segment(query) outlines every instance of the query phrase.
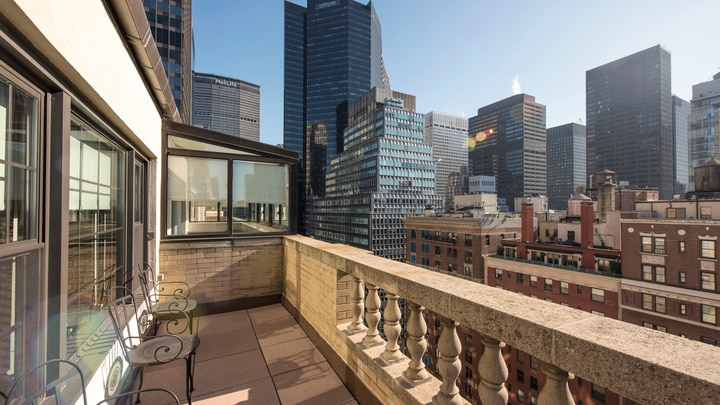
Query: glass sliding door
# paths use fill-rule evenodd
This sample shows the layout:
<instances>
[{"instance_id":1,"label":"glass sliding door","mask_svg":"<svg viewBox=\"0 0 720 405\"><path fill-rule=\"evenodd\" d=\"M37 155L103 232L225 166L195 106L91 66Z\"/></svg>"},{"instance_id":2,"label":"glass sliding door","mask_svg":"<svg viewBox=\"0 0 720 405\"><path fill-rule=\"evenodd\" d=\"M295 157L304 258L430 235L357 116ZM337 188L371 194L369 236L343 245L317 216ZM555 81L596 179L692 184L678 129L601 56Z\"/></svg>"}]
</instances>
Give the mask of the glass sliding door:
<instances>
[{"instance_id":1,"label":"glass sliding door","mask_svg":"<svg viewBox=\"0 0 720 405\"><path fill-rule=\"evenodd\" d=\"M93 335L105 319L97 310L102 306L104 284L122 284L125 280L125 259L126 171L126 153L107 138L73 115L71 122L70 161L68 279L67 349L68 359L73 356L84 357L88 342L94 341Z\"/></svg>"}]
</instances>

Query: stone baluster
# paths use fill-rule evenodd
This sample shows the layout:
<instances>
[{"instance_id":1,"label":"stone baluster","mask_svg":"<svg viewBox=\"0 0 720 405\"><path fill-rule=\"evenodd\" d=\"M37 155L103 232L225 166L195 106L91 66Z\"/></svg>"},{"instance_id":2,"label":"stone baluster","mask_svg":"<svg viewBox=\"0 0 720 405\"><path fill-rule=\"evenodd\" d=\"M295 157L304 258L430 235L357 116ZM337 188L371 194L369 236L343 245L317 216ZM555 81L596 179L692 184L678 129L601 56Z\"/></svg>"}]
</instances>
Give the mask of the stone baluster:
<instances>
[{"instance_id":1,"label":"stone baluster","mask_svg":"<svg viewBox=\"0 0 720 405\"><path fill-rule=\"evenodd\" d=\"M547 378L543 388L539 395L538 400L538 405L575 405L574 401L568 385L568 380L574 378L574 375L551 364L545 363L543 366L543 371Z\"/></svg>"},{"instance_id":2,"label":"stone baluster","mask_svg":"<svg viewBox=\"0 0 720 405\"><path fill-rule=\"evenodd\" d=\"M456 332L457 322L447 318L441 317L442 330L440 338L438 342L438 348L440 352L440 357L437 362L437 367L442 378L442 382L440 386L440 391L432 399L433 404L443 405L448 404L461 404L463 401L460 395L456 382L461 370L461 363L458 357L461 350L461 342Z\"/></svg>"},{"instance_id":3,"label":"stone baluster","mask_svg":"<svg viewBox=\"0 0 720 405\"><path fill-rule=\"evenodd\" d=\"M392 293L386 292L386 297L387 301L384 311L384 331L387 342L384 351L380 357L388 364L394 363L405 359L405 357L399 349L398 341L401 331L400 321L401 313L398 303L398 296Z\"/></svg>"},{"instance_id":4,"label":"stone baluster","mask_svg":"<svg viewBox=\"0 0 720 405\"><path fill-rule=\"evenodd\" d=\"M508 376L508 370L501 351L505 344L499 341L486 336L482 336L481 341L484 346L484 351L479 361L478 368L479 374L481 378L481 382L478 386L478 394L483 405L505 405L508 401L508 393L504 383Z\"/></svg>"},{"instance_id":5,"label":"stone baluster","mask_svg":"<svg viewBox=\"0 0 720 405\"><path fill-rule=\"evenodd\" d=\"M353 316L351 322L346 329L353 334L365 331L367 328L363 322L364 305L363 301L364 295L364 284L362 280L356 277L353 277L354 286L353 286L351 298L351 308Z\"/></svg>"},{"instance_id":6,"label":"stone baluster","mask_svg":"<svg viewBox=\"0 0 720 405\"><path fill-rule=\"evenodd\" d=\"M378 293L378 287L368 283L366 285L368 292L365 303L366 312L365 317L368 327L366 334L362 342L366 347L371 347L380 345L384 343L383 339L379 336L378 325L381 317L379 312L380 300Z\"/></svg>"},{"instance_id":7,"label":"stone baluster","mask_svg":"<svg viewBox=\"0 0 720 405\"><path fill-rule=\"evenodd\" d=\"M427 326L423 314L424 307L411 302L406 302L410 312L407 323L406 332L408 336L406 340L406 346L411 358L407 369L403 372L403 376L413 384L416 385L430 380L430 375L426 370L422 359L427 347L427 340L425 336L427 331Z\"/></svg>"}]
</instances>

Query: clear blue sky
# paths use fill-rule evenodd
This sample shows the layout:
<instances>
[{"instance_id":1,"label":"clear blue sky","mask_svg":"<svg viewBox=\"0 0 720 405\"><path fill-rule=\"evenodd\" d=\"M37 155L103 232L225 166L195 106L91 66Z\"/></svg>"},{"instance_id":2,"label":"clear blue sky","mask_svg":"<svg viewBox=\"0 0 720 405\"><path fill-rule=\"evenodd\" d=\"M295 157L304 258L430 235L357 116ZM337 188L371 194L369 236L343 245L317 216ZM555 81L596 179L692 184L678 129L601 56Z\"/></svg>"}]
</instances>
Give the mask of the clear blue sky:
<instances>
[{"instance_id":1,"label":"clear blue sky","mask_svg":"<svg viewBox=\"0 0 720 405\"><path fill-rule=\"evenodd\" d=\"M382 26L384 59L393 89L417 96L417 112L425 113L434 110L470 117L481 107L512 95L515 80L522 92L535 96L537 101L547 106L547 127L585 120L585 71L661 43L671 52L673 93L687 100L691 98L692 85L710 79L720 68L720 0L688 1L654 0L550 1L410 0L375 0L374 5ZM282 0L195 0L193 4L193 21L195 41L195 70L238 78L261 86L261 141L272 144L282 143L283 125L283 32L284 6ZM296 4L305 5L305 0L295 0Z\"/></svg>"}]
</instances>

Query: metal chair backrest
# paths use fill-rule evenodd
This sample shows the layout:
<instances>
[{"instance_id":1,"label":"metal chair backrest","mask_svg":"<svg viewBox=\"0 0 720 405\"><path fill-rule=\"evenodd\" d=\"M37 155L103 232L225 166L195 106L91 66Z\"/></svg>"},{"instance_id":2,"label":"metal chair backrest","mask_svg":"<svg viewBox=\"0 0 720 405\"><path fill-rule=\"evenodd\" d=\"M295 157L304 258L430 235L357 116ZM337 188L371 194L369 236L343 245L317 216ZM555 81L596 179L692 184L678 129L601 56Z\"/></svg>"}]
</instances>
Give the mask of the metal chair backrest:
<instances>
[{"instance_id":1,"label":"metal chair backrest","mask_svg":"<svg viewBox=\"0 0 720 405\"><path fill-rule=\"evenodd\" d=\"M108 289L105 296L109 314L118 340L122 349L126 360L129 360L128 351L128 346L133 346L139 342L133 342L131 336L138 336L143 332L141 317L147 317L147 314L143 315L138 313L138 307L131 290L125 287L120 286L116 286ZM128 330L128 339L124 332L125 326ZM135 318L135 325L131 322Z\"/></svg>"},{"instance_id":2,"label":"metal chair backrest","mask_svg":"<svg viewBox=\"0 0 720 405\"><path fill-rule=\"evenodd\" d=\"M116 401L113 403L117 404L130 403L133 396L140 393L145 394L153 392L157 392L160 393L160 398L153 396L149 397L151 401L180 405L180 402L177 396L170 390L162 388L149 388L125 392L121 394L106 398L98 403L97 405L110 403L110 401Z\"/></svg>"},{"instance_id":3,"label":"metal chair backrest","mask_svg":"<svg viewBox=\"0 0 720 405\"><path fill-rule=\"evenodd\" d=\"M138 265L138 278L139 278L145 302L148 307L151 307L152 303L155 302L155 294L157 294L156 276L154 270L150 264L144 262Z\"/></svg>"},{"instance_id":4,"label":"metal chair backrest","mask_svg":"<svg viewBox=\"0 0 720 405\"><path fill-rule=\"evenodd\" d=\"M56 404L73 404L78 402L78 394L82 399L82 404L88 405L85 393L85 381L81 370L77 365L67 360L59 359L53 359L45 362L35 367L17 379L8 393L5 401L5 405L49 403L54 398ZM74 380L78 380L76 384L72 384Z\"/></svg>"}]
</instances>

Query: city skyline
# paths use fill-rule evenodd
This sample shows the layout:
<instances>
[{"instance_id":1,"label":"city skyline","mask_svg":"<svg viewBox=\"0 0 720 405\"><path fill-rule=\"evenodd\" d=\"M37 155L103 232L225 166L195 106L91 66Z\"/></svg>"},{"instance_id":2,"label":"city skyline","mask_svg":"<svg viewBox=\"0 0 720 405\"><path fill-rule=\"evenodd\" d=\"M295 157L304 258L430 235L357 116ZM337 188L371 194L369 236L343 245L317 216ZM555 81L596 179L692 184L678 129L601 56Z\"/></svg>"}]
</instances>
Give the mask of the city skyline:
<instances>
[{"instance_id":1,"label":"city skyline","mask_svg":"<svg viewBox=\"0 0 720 405\"><path fill-rule=\"evenodd\" d=\"M709 80L720 65L720 56L706 50L714 48L713 39L720 35L720 25L696 16L715 15L720 9L720 3L696 2L690 7L668 2L652 7L614 1L609 3L580 5L568 2L527 4L519 8L509 4L482 5L471 1L455 2L452 8L437 7L438 3L427 0L418 2L396 1L373 1L383 28L384 61L394 88L417 95L418 112L425 113L434 110L470 117L480 107L513 95L513 89L534 95L540 103L547 105L547 123L550 127L585 119L585 71L660 43L672 53L672 92L687 101L691 98L692 85ZM283 2L252 2L217 1L210 3L195 2L193 9L196 70L238 78L261 85L261 141L272 144L281 143L283 130ZM232 21L240 15L249 15L242 25ZM430 60L422 49L437 49Z\"/></svg>"}]
</instances>

